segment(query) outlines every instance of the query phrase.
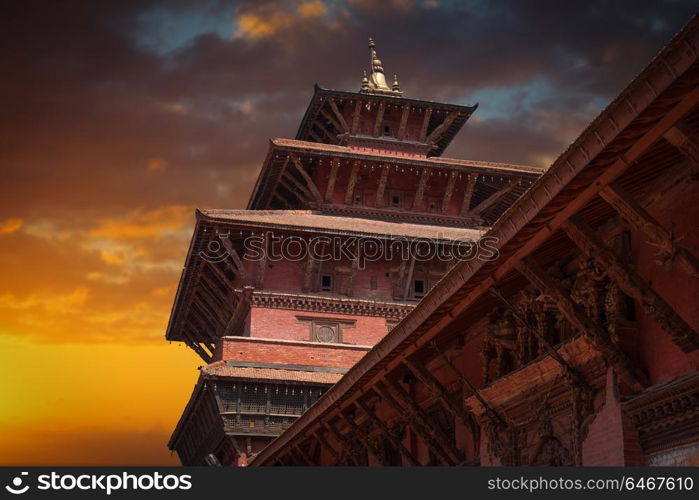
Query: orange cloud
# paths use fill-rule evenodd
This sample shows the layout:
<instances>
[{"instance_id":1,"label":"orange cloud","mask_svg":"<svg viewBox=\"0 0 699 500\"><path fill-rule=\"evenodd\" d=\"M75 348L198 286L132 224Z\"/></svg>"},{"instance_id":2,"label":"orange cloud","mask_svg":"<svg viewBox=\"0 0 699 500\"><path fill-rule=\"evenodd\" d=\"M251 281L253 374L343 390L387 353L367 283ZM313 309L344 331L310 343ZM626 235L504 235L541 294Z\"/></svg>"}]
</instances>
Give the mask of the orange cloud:
<instances>
[{"instance_id":1,"label":"orange cloud","mask_svg":"<svg viewBox=\"0 0 699 500\"><path fill-rule=\"evenodd\" d=\"M298 7L298 11L302 16L307 17L317 17L325 15L327 12L327 8L324 3L320 0L312 0L304 2Z\"/></svg>"},{"instance_id":2,"label":"orange cloud","mask_svg":"<svg viewBox=\"0 0 699 500\"><path fill-rule=\"evenodd\" d=\"M19 230L22 226L24 221L20 218L7 218L0 226L0 234L10 234L15 232Z\"/></svg>"},{"instance_id":3,"label":"orange cloud","mask_svg":"<svg viewBox=\"0 0 699 500\"><path fill-rule=\"evenodd\" d=\"M320 0L309 0L300 3L295 11L274 6L265 6L248 12L240 13L237 19L237 31L234 36L237 37L248 37L254 39L266 38L274 35L282 30L292 28L300 19L319 18L325 16L328 11L327 6Z\"/></svg>"},{"instance_id":4,"label":"orange cloud","mask_svg":"<svg viewBox=\"0 0 699 500\"><path fill-rule=\"evenodd\" d=\"M147 166L148 171L155 172L163 172L166 168L167 164L166 160L160 157L154 157L149 160Z\"/></svg>"},{"instance_id":5,"label":"orange cloud","mask_svg":"<svg viewBox=\"0 0 699 500\"><path fill-rule=\"evenodd\" d=\"M91 231L89 237L97 239L120 240L136 240L158 238L171 234L181 233L187 237L191 236L188 225L193 221L193 207L178 205L170 205L148 211L136 210L121 218L104 219L97 227Z\"/></svg>"}]
</instances>

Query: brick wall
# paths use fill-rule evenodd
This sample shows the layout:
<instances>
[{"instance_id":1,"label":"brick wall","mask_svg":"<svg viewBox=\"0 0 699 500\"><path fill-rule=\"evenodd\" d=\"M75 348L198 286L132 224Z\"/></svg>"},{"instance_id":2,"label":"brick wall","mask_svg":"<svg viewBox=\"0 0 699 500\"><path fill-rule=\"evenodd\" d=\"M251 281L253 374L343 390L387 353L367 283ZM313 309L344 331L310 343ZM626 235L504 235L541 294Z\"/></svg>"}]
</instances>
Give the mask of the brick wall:
<instances>
[{"instance_id":1,"label":"brick wall","mask_svg":"<svg viewBox=\"0 0 699 500\"><path fill-rule=\"evenodd\" d=\"M354 327L346 326L342 328L342 343L369 346L376 344L388 332L385 318L381 317L354 316L279 309L273 309L254 307L251 311L251 337L257 338L280 339L304 341L310 341L310 326L299 321L297 317L301 316L356 321Z\"/></svg>"},{"instance_id":2,"label":"brick wall","mask_svg":"<svg viewBox=\"0 0 699 500\"><path fill-rule=\"evenodd\" d=\"M605 402L589 427L589 431L583 443L583 466L637 466L646 465L646 458L641 447L637 432L630 420L624 413L621 407L617 393L615 376L610 368L607 377Z\"/></svg>"},{"instance_id":3,"label":"brick wall","mask_svg":"<svg viewBox=\"0 0 699 500\"><path fill-rule=\"evenodd\" d=\"M224 337L219 343L217 351L216 360L290 364L296 364L342 368L348 368L355 364L369 349L360 347L335 344L323 344L284 340L261 339L237 337Z\"/></svg>"}]
</instances>

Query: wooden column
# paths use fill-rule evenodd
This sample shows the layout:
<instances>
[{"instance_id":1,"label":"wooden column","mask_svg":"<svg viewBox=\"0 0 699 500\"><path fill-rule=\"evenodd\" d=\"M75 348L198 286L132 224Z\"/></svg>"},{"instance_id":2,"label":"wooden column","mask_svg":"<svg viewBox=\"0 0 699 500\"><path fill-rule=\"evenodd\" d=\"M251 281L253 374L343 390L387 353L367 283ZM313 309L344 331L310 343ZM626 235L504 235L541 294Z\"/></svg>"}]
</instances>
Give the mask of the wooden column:
<instances>
[{"instance_id":1,"label":"wooden column","mask_svg":"<svg viewBox=\"0 0 699 500\"><path fill-rule=\"evenodd\" d=\"M264 288L264 280L267 267L268 258L267 243L267 232L262 232L261 250L262 254L257 261L255 281L255 287L259 289Z\"/></svg>"},{"instance_id":2,"label":"wooden column","mask_svg":"<svg viewBox=\"0 0 699 500\"><path fill-rule=\"evenodd\" d=\"M579 221L568 220L561 226L570 239L587 255L593 258L618 285L622 291L636 300L647 315L655 320L671 337L674 343L685 352L690 352L699 349L699 334L659 295L632 269L626 264L608 247L602 241L587 225Z\"/></svg>"},{"instance_id":3,"label":"wooden column","mask_svg":"<svg viewBox=\"0 0 699 500\"><path fill-rule=\"evenodd\" d=\"M636 390L641 390L643 386L635 375L627 358L611 341L609 333L587 316L570 298L568 293L563 290L562 286L533 260L529 259L524 261L520 261L515 267L535 288L555 302L558 309L574 328L583 333L590 342L602 355L610 366L614 367L622 378L628 385Z\"/></svg>"},{"instance_id":4,"label":"wooden column","mask_svg":"<svg viewBox=\"0 0 699 500\"><path fill-rule=\"evenodd\" d=\"M403 285L404 286L403 293L403 298L404 300L408 298L411 288L414 269L416 258L414 254L410 256L410 264L409 264L407 277Z\"/></svg>"},{"instance_id":5,"label":"wooden column","mask_svg":"<svg viewBox=\"0 0 699 500\"><path fill-rule=\"evenodd\" d=\"M383 166L377 189L375 206L380 207L385 206L385 201L384 197L390 168L388 165Z\"/></svg>"},{"instance_id":6,"label":"wooden column","mask_svg":"<svg viewBox=\"0 0 699 500\"><path fill-rule=\"evenodd\" d=\"M363 101L357 99L355 106L352 118L351 133L352 135L356 135L358 131L359 122Z\"/></svg>"},{"instance_id":7,"label":"wooden column","mask_svg":"<svg viewBox=\"0 0 699 500\"><path fill-rule=\"evenodd\" d=\"M380 135L382 123L383 123L383 118L385 110L385 102L381 101L379 105L375 122L374 126L373 135L374 137L378 137Z\"/></svg>"},{"instance_id":8,"label":"wooden column","mask_svg":"<svg viewBox=\"0 0 699 500\"><path fill-rule=\"evenodd\" d=\"M403 107L397 138L400 140L404 140L406 130L407 122L410 112L411 108L409 104L405 104Z\"/></svg>"},{"instance_id":9,"label":"wooden column","mask_svg":"<svg viewBox=\"0 0 699 500\"><path fill-rule=\"evenodd\" d=\"M304 274L304 278L301 290L302 292L307 293L314 290L314 285L313 280L315 267L318 263L311 253L309 253L306 263Z\"/></svg>"},{"instance_id":10,"label":"wooden column","mask_svg":"<svg viewBox=\"0 0 699 500\"><path fill-rule=\"evenodd\" d=\"M383 434L410 464L414 466L419 466L421 465L411 452L403 445L402 441L395 437L385 423L364 403L360 400L356 400L355 405L360 408L381 431Z\"/></svg>"},{"instance_id":11,"label":"wooden column","mask_svg":"<svg viewBox=\"0 0 699 500\"><path fill-rule=\"evenodd\" d=\"M449 176L449 177L444 195L441 206L441 212L445 213L448 211L450 202L452 197L455 185L458 175L458 171L452 171Z\"/></svg>"},{"instance_id":12,"label":"wooden column","mask_svg":"<svg viewBox=\"0 0 699 500\"><path fill-rule=\"evenodd\" d=\"M459 211L460 216L467 216L470 210L470 206L471 200L476 183L478 178L478 174L468 174L467 177L467 186L466 184L463 200L461 206L460 213Z\"/></svg>"},{"instance_id":13,"label":"wooden column","mask_svg":"<svg viewBox=\"0 0 699 500\"><path fill-rule=\"evenodd\" d=\"M427 132L431 116L433 109L429 107L425 112L419 138L419 142L426 143Z\"/></svg>"},{"instance_id":14,"label":"wooden column","mask_svg":"<svg viewBox=\"0 0 699 500\"><path fill-rule=\"evenodd\" d=\"M326 187L325 198L325 202L332 202L333 194L338 172L340 165L340 160L335 161L331 161L331 169L329 175L328 183Z\"/></svg>"},{"instance_id":15,"label":"wooden column","mask_svg":"<svg viewBox=\"0 0 699 500\"><path fill-rule=\"evenodd\" d=\"M431 169L424 168L421 173L419 182L416 191L415 197L413 203L413 209L415 210L419 209L422 205L424 194L427 184L429 178L431 173Z\"/></svg>"},{"instance_id":16,"label":"wooden column","mask_svg":"<svg viewBox=\"0 0 699 500\"><path fill-rule=\"evenodd\" d=\"M651 244L659 248L671 262L676 259L682 269L695 278L699 278L699 260L684 247L677 245L671 234L656 221L633 197L617 184L611 184L600 191L600 196L616 210L624 220L637 230L643 232L649 239Z\"/></svg>"},{"instance_id":17,"label":"wooden column","mask_svg":"<svg viewBox=\"0 0 699 500\"><path fill-rule=\"evenodd\" d=\"M353 195L355 187L357 181L358 171L360 167L359 163L355 162L353 165L351 170L347 188L345 195L345 204L349 205L353 203Z\"/></svg>"}]
</instances>

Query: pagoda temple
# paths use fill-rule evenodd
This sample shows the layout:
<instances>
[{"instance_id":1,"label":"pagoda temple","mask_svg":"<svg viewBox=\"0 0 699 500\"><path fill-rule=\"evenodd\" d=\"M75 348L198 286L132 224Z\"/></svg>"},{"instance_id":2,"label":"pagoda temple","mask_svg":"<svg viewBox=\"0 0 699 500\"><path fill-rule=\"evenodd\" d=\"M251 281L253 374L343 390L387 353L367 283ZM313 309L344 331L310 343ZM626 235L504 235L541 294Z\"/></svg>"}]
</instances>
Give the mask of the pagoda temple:
<instances>
[{"instance_id":1,"label":"pagoda temple","mask_svg":"<svg viewBox=\"0 0 699 500\"><path fill-rule=\"evenodd\" d=\"M699 18L695 17L582 133L524 195L514 189L466 224L492 224L482 237L499 241L499 254L491 259L459 260L397 324L302 416L250 461L250 465L441 465L568 466L699 465L699 94ZM427 125L427 142L414 147L435 154L461 118L449 110L438 126ZM468 204L467 215L476 213L491 195L485 193ZM412 112L401 111L397 129L410 130ZM423 204L431 192L420 180L414 196ZM468 185L445 190L450 201L468 192ZM446 208L444 222L453 223L463 214ZM305 123L315 115L310 107Z\"/></svg>"},{"instance_id":2,"label":"pagoda temple","mask_svg":"<svg viewBox=\"0 0 699 500\"><path fill-rule=\"evenodd\" d=\"M316 88L294 139L273 139L270 144L246 210L209 209L196 211L196 224L166 333L167 340L185 343L204 360L197 384L168 444L184 465L243 465L289 428L384 337L397 324L402 323L434 285L458 262L497 253L497 247L484 245L483 235L540 176L543 170L525 166L444 158L440 156L477 107L406 98L395 76L389 86L373 40L369 43L370 66L357 93ZM310 435L321 441L343 439L339 425L330 421ZM306 445L288 449L294 461L309 463L314 460Z\"/></svg>"}]
</instances>

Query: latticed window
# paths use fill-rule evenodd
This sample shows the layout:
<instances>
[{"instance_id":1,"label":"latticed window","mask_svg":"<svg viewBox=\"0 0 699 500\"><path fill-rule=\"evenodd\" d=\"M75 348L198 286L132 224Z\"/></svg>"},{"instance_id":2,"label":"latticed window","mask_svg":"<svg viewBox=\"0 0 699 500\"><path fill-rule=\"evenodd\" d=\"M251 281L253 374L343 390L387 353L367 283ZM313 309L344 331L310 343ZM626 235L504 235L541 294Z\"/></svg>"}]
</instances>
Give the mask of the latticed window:
<instances>
[{"instance_id":1,"label":"latticed window","mask_svg":"<svg viewBox=\"0 0 699 500\"><path fill-rule=\"evenodd\" d=\"M300 415L304 410L304 401L306 389L302 387L277 385L273 386L270 397L270 413L281 415Z\"/></svg>"},{"instance_id":2,"label":"latticed window","mask_svg":"<svg viewBox=\"0 0 699 500\"><path fill-rule=\"evenodd\" d=\"M231 412L237 410L238 397L238 387L235 383L231 385L225 385L221 387L218 392L222 405L222 410L226 412Z\"/></svg>"},{"instance_id":3,"label":"latticed window","mask_svg":"<svg viewBox=\"0 0 699 500\"><path fill-rule=\"evenodd\" d=\"M239 411L246 412L265 413L267 404L267 394L268 390L267 386L262 386L254 384L247 384L242 386L241 397L241 403Z\"/></svg>"}]
</instances>

